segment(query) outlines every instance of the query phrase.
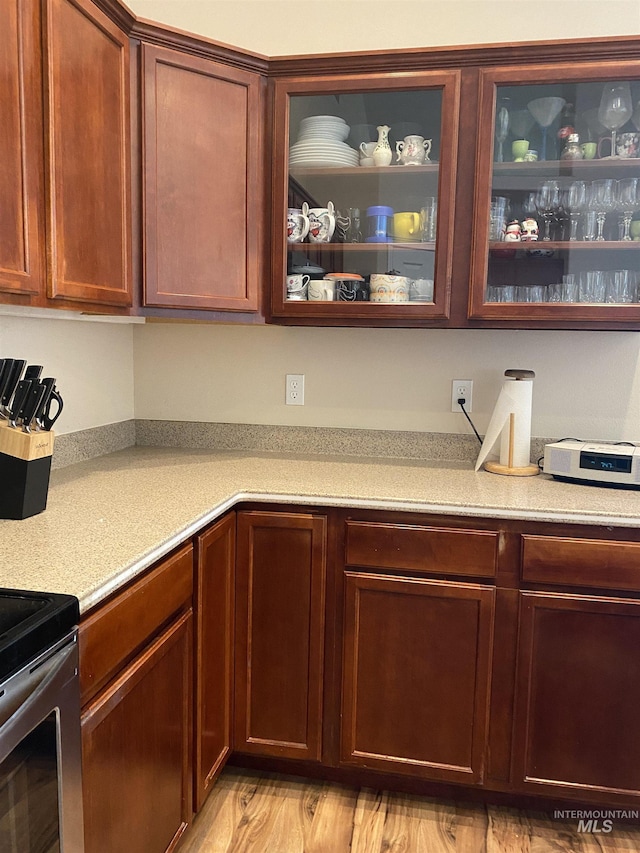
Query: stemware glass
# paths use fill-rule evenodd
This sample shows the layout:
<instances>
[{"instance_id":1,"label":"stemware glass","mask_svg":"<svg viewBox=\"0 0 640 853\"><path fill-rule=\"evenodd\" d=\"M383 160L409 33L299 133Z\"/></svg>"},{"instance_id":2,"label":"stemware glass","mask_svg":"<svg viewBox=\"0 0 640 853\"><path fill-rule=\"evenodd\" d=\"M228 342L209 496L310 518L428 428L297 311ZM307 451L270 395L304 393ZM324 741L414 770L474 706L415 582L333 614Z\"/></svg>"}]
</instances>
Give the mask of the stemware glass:
<instances>
[{"instance_id":1,"label":"stemware glass","mask_svg":"<svg viewBox=\"0 0 640 853\"><path fill-rule=\"evenodd\" d=\"M560 207L560 189L558 181L554 180L548 180L543 182L536 195L536 205L538 212L542 218L544 223L544 232L542 241L551 241L550 228L554 215L556 215Z\"/></svg>"},{"instance_id":2,"label":"stemware glass","mask_svg":"<svg viewBox=\"0 0 640 853\"><path fill-rule=\"evenodd\" d=\"M533 114L527 109L510 111L510 127L515 139L526 139L529 132L533 126L534 122Z\"/></svg>"},{"instance_id":3,"label":"stemware glass","mask_svg":"<svg viewBox=\"0 0 640 853\"><path fill-rule=\"evenodd\" d=\"M597 229L596 241L603 241L605 238L603 232L606 215L616 209L616 204L615 181L611 179L600 179L592 182L591 189L591 194L589 202L589 207L597 213Z\"/></svg>"},{"instance_id":4,"label":"stemware glass","mask_svg":"<svg viewBox=\"0 0 640 853\"><path fill-rule=\"evenodd\" d=\"M503 146L508 134L509 128L510 118L508 106L509 106L509 98L501 98L497 105L495 127L495 134L498 144L496 156L496 162L500 163L504 163L504 153Z\"/></svg>"},{"instance_id":5,"label":"stemware glass","mask_svg":"<svg viewBox=\"0 0 640 853\"><path fill-rule=\"evenodd\" d=\"M598 118L605 128L611 131L611 157L616 157L616 132L631 117L633 109L629 82L606 85L603 91L598 112Z\"/></svg>"},{"instance_id":6,"label":"stemware glass","mask_svg":"<svg viewBox=\"0 0 640 853\"><path fill-rule=\"evenodd\" d=\"M620 214L619 223L620 228L619 235L619 239L623 241L631 241L630 226L633 214L640 209L640 180L636 178L618 180L616 188L616 207Z\"/></svg>"},{"instance_id":7,"label":"stemware glass","mask_svg":"<svg viewBox=\"0 0 640 853\"><path fill-rule=\"evenodd\" d=\"M560 113L566 102L564 98L558 97L545 97L531 100L526 106L542 129L542 143L540 155L540 160L546 160L546 146L548 129Z\"/></svg>"},{"instance_id":8,"label":"stemware glass","mask_svg":"<svg viewBox=\"0 0 640 853\"><path fill-rule=\"evenodd\" d=\"M569 216L570 222L570 226L569 241L576 241L579 222L581 216L587 204L587 184L583 181L572 181L568 186L563 194L563 206Z\"/></svg>"}]
</instances>

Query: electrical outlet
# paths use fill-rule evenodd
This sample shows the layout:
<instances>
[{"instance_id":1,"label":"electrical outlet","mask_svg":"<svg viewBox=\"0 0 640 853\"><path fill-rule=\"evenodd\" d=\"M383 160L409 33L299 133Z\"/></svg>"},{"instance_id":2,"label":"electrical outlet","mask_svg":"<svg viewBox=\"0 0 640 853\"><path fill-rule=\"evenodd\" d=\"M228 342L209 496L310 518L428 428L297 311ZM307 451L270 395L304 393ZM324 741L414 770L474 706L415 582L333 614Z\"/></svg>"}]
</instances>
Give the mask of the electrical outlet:
<instances>
[{"instance_id":1,"label":"electrical outlet","mask_svg":"<svg viewBox=\"0 0 640 853\"><path fill-rule=\"evenodd\" d=\"M460 380L454 379L452 382L451 412L462 413L458 400L464 398L465 401L464 406L467 413L472 413L472 408L473 380Z\"/></svg>"},{"instance_id":2,"label":"electrical outlet","mask_svg":"<svg viewBox=\"0 0 640 853\"><path fill-rule=\"evenodd\" d=\"M286 377L286 388L285 401L287 405L304 405L304 374L288 374Z\"/></svg>"}]
</instances>

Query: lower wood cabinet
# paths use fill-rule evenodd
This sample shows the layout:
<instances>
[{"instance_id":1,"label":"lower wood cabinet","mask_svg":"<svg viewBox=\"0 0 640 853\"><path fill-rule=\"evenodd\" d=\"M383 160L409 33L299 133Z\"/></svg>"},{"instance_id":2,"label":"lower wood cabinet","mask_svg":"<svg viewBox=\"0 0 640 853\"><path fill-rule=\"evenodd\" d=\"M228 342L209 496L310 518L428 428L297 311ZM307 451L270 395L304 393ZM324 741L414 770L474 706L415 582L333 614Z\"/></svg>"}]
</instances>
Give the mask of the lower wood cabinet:
<instances>
[{"instance_id":1,"label":"lower wood cabinet","mask_svg":"<svg viewBox=\"0 0 640 853\"><path fill-rule=\"evenodd\" d=\"M175 849L192 816L193 620L191 601L193 574L193 552L189 544L81 621L79 639L82 708L83 791L86 853L166 853Z\"/></svg>"},{"instance_id":2,"label":"lower wood cabinet","mask_svg":"<svg viewBox=\"0 0 640 853\"><path fill-rule=\"evenodd\" d=\"M341 758L343 763L433 779L477 783L482 781L488 724L488 700L495 589L474 584L346 572L345 597Z\"/></svg>"},{"instance_id":3,"label":"lower wood cabinet","mask_svg":"<svg viewBox=\"0 0 640 853\"><path fill-rule=\"evenodd\" d=\"M197 537L195 608L196 617L195 758L195 810L199 810L215 780L224 766L232 748L232 725L235 555L235 537L236 515L233 511Z\"/></svg>"},{"instance_id":4,"label":"lower wood cabinet","mask_svg":"<svg viewBox=\"0 0 640 853\"><path fill-rule=\"evenodd\" d=\"M522 592L513 768L513 781L523 790L615 802L617 797L640 797L640 729L638 722L640 701L640 601L615 598L553 593Z\"/></svg>"},{"instance_id":5,"label":"lower wood cabinet","mask_svg":"<svg viewBox=\"0 0 640 853\"><path fill-rule=\"evenodd\" d=\"M321 732L322 722L326 537L326 517L310 513L261 512L239 512L237 526L235 748L240 752L262 755L320 761L322 746Z\"/></svg>"}]
</instances>

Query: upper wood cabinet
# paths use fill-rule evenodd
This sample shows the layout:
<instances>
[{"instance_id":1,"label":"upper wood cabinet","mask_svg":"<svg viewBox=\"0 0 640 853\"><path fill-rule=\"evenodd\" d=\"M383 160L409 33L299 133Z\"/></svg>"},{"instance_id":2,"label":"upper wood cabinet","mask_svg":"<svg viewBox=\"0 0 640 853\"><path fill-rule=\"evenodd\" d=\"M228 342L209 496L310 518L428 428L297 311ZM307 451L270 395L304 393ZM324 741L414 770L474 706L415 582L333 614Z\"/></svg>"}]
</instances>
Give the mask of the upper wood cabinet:
<instances>
[{"instance_id":1,"label":"upper wood cabinet","mask_svg":"<svg viewBox=\"0 0 640 853\"><path fill-rule=\"evenodd\" d=\"M263 189L263 80L259 74L173 50L142 45L144 300L146 306L254 312L258 311L263 225L265 218Z\"/></svg>"},{"instance_id":2,"label":"upper wood cabinet","mask_svg":"<svg viewBox=\"0 0 640 853\"><path fill-rule=\"evenodd\" d=\"M31 299L43 291L45 278L45 250L44 245L42 91L39 12L36 0L7 0L0 5L0 28L3 44L0 57L0 197L0 293L21 294Z\"/></svg>"},{"instance_id":3,"label":"upper wood cabinet","mask_svg":"<svg viewBox=\"0 0 640 853\"><path fill-rule=\"evenodd\" d=\"M407 73L400 62L397 73L338 75L275 79L273 86L274 153L272 179L272 316L280 322L355 325L416 325L423 321L449 317L454 227L454 205L461 75L459 70ZM324 274L336 280L323 281Z\"/></svg>"},{"instance_id":4,"label":"upper wood cabinet","mask_svg":"<svg viewBox=\"0 0 640 853\"><path fill-rule=\"evenodd\" d=\"M0 221L0 291L7 295L4 301L26 304L81 308L94 305L124 308L132 303L131 258L129 65L129 38L88 0L47 0L40 5L34 0L11 0L1 5L0 18L4 49L1 56L2 76L0 150L0 189L3 199Z\"/></svg>"}]
</instances>

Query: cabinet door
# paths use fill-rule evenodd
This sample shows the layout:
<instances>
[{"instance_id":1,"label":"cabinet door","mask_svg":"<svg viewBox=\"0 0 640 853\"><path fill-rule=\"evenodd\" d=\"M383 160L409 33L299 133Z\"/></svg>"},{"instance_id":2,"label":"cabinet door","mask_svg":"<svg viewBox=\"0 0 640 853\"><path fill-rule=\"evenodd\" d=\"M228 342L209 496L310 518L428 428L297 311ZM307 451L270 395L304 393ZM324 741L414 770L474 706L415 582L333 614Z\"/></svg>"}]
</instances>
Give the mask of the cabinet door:
<instances>
[{"instance_id":1,"label":"cabinet door","mask_svg":"<svg viewBox=\"0 0 640 853\"><path fill-rule=\"evenodd\" d=\"M48 216L50 264L48 294L49 298L82 301L104 305L125 306L131 304L130 126L129 99L129 40L111 20L87 0L46 0L44 31L46 67L46 108L48 178L50 183L48 198Z\"/></svg>"},{"instance_id":2,"label":"cabinet door","mask_svg":"<svg viewBox=\"0 0 640 853\"><path fill-rule=\"evenodd\" d=\"M586 799L640 796L640 731L638 725L638 709L640 705L640 660L636 652L640 645L640 601L525 592L521 594L521 606L513 778L523 789L570 794Z\"/></svg>"},{"instance_id":3,"label":"cabinet door","mask_svg":"<svg viewBox=\"0 0 640 853\"><path fill-rule=\"evenodd\" d=\"M199 811L213 782L223 767L231 750L231 728L233 673L233 625L235 546L235 513L231 513L212 527L198 538L197 556L196 603L196 715L195 738L195 809Z\"/></svg>"},{"instance_id":4,"label":"cabinet door","mask_svg":"<svg viewBox=\"0 0 640 853\"><path fill-rule=\"evenodd\" d=\"M472 255L470 317L497 320L528 320L530 325L574 324L581 327L637 328L639 323L640 227L636 221L640 207L640 139L636 106L640 97L640 73L637 62L608 62L535 65L480 70L476 203Z\"/></svg>"},{"instance_id":5,"label":"cabinet door","mask_svg":"<svg viewBox=\"0 0 640 853\"><path fill-rule=\"evenodd\" d=\"M262 143L262 83L260 75L175 51L143 45L144 203L145 306L254 311L258 309L263 194Z\"/></svg>"},{"instance_id":6,"label":"cabinet door","mask_svg":"<svg viewBox=\"0 0 640 853\"><path fill-rule=\"evenodd\" d=\"M493 627L494 589L478 585L397 578L347 572L345 576L345 622L344 633L341 756L343 763L440 780L475 783L483 780L487 734L487 708L490 679L490 653Z\"/></svg>"},{"instance_id":7,"label":"cabinet door","mask_svg":"<svg viewBox=\"0 0 640 853\"><path fill-rule=\"evenodd\" d=\"M192 681L191 677L192 619L190 610L175 622L126 669L84 712L82 718L83 758L83 780L86 853L163 853L173 850L191 818L191 748Z\"/></svg>"},{"instance_id":8,"label":"cabinet door","mask_svg":"<svg viewBox=\"0 0 640 853\"><path fill-rule=\"evenodd\" d=\"M43 182L41 69L39 40L40 20L37 0L8 0L0 5L0 32L4 41L0 56L0 198L0 291L13 294L36 295L44 289L44 273Z\"/></svg>"},{"instance_id":9,"label":"cabinet door","mask_svg":"<svg viewBox=\"0 0 640 853\"><path fill-rule=\"evenodd\" d=\"M238 559L237 563L235 747L238 751L264 755L317 760L321 758L326 540L326 518L309 514L243 512L238 514Z\"/></svg>"},{"instance_id":10,"label":"cabinet door","mask_svg":"<svg viewBox=\"0 0 640 853\"><path fill-rule=\"evenodd\" d=\"M274 114L275 124L272 207L273 248L272 315L277 319L318 324L413 325L449 317L454 221L454 204L461 72L453 70L412 73L335 75L328 77L277 79L274 84Z\"/></svg>"}]
</instances>

